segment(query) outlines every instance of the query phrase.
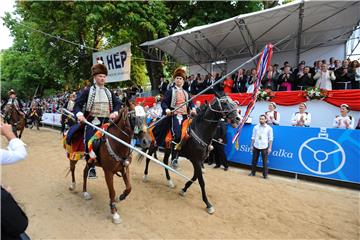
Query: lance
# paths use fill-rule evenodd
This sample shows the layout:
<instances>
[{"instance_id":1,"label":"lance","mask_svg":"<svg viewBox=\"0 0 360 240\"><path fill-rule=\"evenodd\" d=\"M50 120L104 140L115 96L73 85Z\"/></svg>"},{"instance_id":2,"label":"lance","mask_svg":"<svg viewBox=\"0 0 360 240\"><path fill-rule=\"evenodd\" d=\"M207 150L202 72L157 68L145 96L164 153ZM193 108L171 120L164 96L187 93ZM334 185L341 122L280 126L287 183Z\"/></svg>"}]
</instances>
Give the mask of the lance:
<instances>
[{"instance_id":1,"label":"lance","mask_svg":"<svg viewBox=\"0 0 360 240\"><path fill-rule=\"evenodd\" d=\"M237 71L237 70L254 60L261 55L262 51L260 52L248 60L232 70L232 71L228 73L203 90L197 94L193 96L185 102L181 104L173 110L170 112L174 112L182 107L200 95L204 93L210 89L214 86L218 84L224 80L227 76L231 75ZM150 128L154 126L167 117L168 117L168 115L165 115L147 127ZM274 46L276 46L282 43L288 39L291 35L292 34L288 35L273 45Z\"/></svg>"},{"instance_id":2,"label":"lance","mask_svg":"<svg viewBox=\"0 0 360 240\"><path fill-rule=\"evenodd\" d=\"M142 155L146 157L157 164L180 176L189 181L194 182L188 177L179 172L165 164L161 162L153 157L142 151L134 147L130 144L120 139L106 131L99 127L85 120L84 123L100 131L104 134L118 142L133 150ZM74 117L74 114L66 109L64 108L62 108L63 112L67 113L66 114Z\"/></svg>"}]
</instances>

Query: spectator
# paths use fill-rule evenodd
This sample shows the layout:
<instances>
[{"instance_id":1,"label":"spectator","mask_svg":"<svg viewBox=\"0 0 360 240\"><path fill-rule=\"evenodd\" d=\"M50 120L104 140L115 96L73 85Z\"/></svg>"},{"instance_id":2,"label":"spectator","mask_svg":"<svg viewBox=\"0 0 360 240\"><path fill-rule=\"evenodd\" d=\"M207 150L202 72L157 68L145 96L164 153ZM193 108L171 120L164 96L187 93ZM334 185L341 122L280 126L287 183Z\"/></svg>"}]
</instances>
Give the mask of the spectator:
<instances>
[{"instance_id":1,"label":"spectator","mask_svg":"<svg viewBox=\"0 0 360 240\"><path fill-rule=\"evenodd\" d=\"M1 190L1 239L31 239L24 233L28 225L28 219L26 215L17 203L11 194L2 185ZM24 143L20 139L16 138L12 131L12 127L8 124L3 124L1 121L0 126L0 135L4 136L9 142L8 146L8 150L0 149L0 155L1 165L5 165L15 163L24 159L27 155Z\"/></svg>"},{"instance_id":2,"label":"spectator","mask_svg":"<svg viewBox=\"0 0 360 240\"><path fill-rule=\"evenodd\" d=\"M336 68L335 63L335 58L333 57L332 56L329 60L329 62L328 69L332 71L335 71L335 66Z\"/></svg>"},{"instance_id":3,"label":"spectator","mask_svg":"<svg viewBox=\"0 0 360 240\"><path fill-rule=\"evenodd\" d=\"M270 65L268 68L268 70L265 75L262 81L262 84L263 88L267 89L276 90L275 86L274 77L273 79L274 74L273 67Z\"/></svg>"},{"instance_id":4,"label":"spectator","mask_svg":"<svg viewBox=\"0 0 360 240\"><path fill-rule=\"evenodd\" d=\"M268 175L268 172L267 159L272 150L273 135L273 131L271 127L267 124L266 123L266 117L265 115L261 115L259 119L259 124L258 124L253 128L251 146L252 154L253 152L252 163L251 171L249 175L250 176L255 176L256 172L256 167L260 153L261 153L263 165L263 178L266 179Z\"/></svg>"},{"instance_id":5,"label":"spectator","mask_svg":"<svg viewBox=\"0 0 360 240\"><path fill-rule=\"evenodd\" d=\"M309 127L311 123L311 114L305 111L307 108L306 102L305 104L304 102L299 105L299 112L294 113L292 116L291 122L292 126Z\"/></svg>"},{"instance_id":6,"label":"spectator","mask_svg":"<svg viewBox=\"0 0 360 240\"><path fill-rule=\"evenodd\" d=\"M234 84L233 78L232 80L231 76L227 76L225 80L224 81L224 93L228 94L231 93L232 93L232 89Z\"/></svg>"},{"instance_id":7,"label":"spectator","mask_svg":"<svg viewBox=\"0 0 360 240\"><path fill-rule=\"evenodd\" d=\"M284 72L279 76L279 80L278 81L280 85L279 91L291 91L292 89L292 84L294 83L294 79L293 76L290 71L290 67L288 66L287 65L284 69Z\"/></svg>"},{"instance_id":8,"label":"spectator","mask_svg":"<svg viewBox=\"0 0 360 240\"><path fill-rule=\"evenodd\" d=\"M314 85L314 81L311 75L310 71L310 67L305 67L303 73L303 75L299 77L299 74L298 77L296 80L297 88L299 90L303 90L309 87L313 87Z\"/></svg>"},{"instance_id":9,"label":"spectator","mask_svg":"<svg viewBox=\"0 0 360 240\"><path fill-rule=\"evenodd\" d=\"M209 74L205 77L204 83L204 87L206 88L210 86L215 82L214 78L211 73L207 73ZM207 90L205 94L214 94L214 90L213 89L215 88L211 87L209 90Z\"/></svg>"},{"instance_id":10,"label":"spectator","mask_svg":"<svg viewBox=\"0 0 360 240\"><path fill-rule=\"evenodd\" d=\"M0 135L4 136L9 142L8 149L9 150L0 149L1 163L1 165L6 165L10 164L15 163L24 159L27 155L26 149L25 148L25 144L19 139L15 136L12 130L12 126L8 124L5 124L1 122L0 125Z\"/></svg>"},{"instance_id":11,"label":"spectator","mask_svg":"<svg viewBox=\"0 0 360 240\"><path fill-rule=\"evenodd\" d=\"M278 85L280 74L281 76L282 72L279 68L278 64L274 64L273 67L273 72L274 72L273 76L273 80L275 89L273 90L277 91L279 87L279 83Z\"/></svg>"},{"instance_id":12,"label":"spectator","mask_svg":"<svg viewBox=\"0 0 360 240\"><path fill-rule=\"evenodd\" d=\"M326 64L322 64L321 67L321 72L316 73L313 78L316 80L316 87L318 87L322 89L331 90L332 90L332 81L336 79L336 78L333 71L329 71Z\"/></svg>"},{"instance_id":13,"label":"spectator","mask_svg":"<svg viewBox=\"0 0 360 240\"><path fill-rule=\"evenodd\" d=\"M242 93L246 92L247 88L246 86L248 77L245 74L245 69L239 69L234 81L233 92L236 93Z\"/></svg>"},{"instance_id":14,"label":"spectator","mask_svg":"<svg viewBox=\"0 0 360 240\"><path fill-rule=\"evenodd\" d=\"M351 73L352 89L360 89L360 65L358 61L356 60L354 60L351 64L351 68L349 70L350 75Z\"/></svg>"},{"instance_id":15,"label":"spectator","mask_svg":"<svg viewBox=\"0 0 360 240\"><path fill-rule=\"evenodd\" d=\"M334 89L350 89L351 87L351 75L348 70L349 66L349 62L348 60L344 60L342 63L342 67L336 70L335 72L336 80L334 85Z\"/></svg>"},{"instance_id":16,"label":"spectator","mask_svg":"<svg viewBox=\"0 0 360 240\"><path fill-rule=\"evenodd\" d=\"M162 75L160 78L160 83L158 87L158 89L160 93L160 94L164 94L166 92L168 84Z\"/></svg>"},{"instance_id":17,"label":"spectator","mask_svg":"<svg viewBox=\"0 0 360 240\"><path fill-rule=\"evenodd\" d=\"M251 70L251 74L249 78L248 79L248 83L249 85L247 89L247 93L253 93L254 89L254 85L257 80L257 72L255 68L254 68L252 69Z\"/></svg>"},{"instance_id":18,"label":"spectator","mask_svg":"<svg viewBox=\"0 0 360 240\"><path fill-rule=\"evenodd\" d=\"M321 65L322 65L321 61L318 60L314 62L314 66L311 70L311 72L313 76L317 73L321 71Z\"/></svg>"},{"instance_id":19,"label":"spectator","mask_svg":"<svg viewBox=\"0 0 360 240\"><path fill-rule=\"evenodd\" d=\"M270 125L279 125L280 123L280 113L275 110L277 106L274 102L270 102L269 106L268 107L269 111L265 112L266 119L266 123Z\"/></svg>"},{"instance_id":20,"label":"spectator","mask_svg":"<svg viewBox=\"0 0 360 240\"><path fill-rule=\"evenodd\" d=\"M222 164L224 167L224 171L228 171L228 162L225 153L224 149L226 144L227 144L226 136L226 132L227 124L224 120L225 119L221 119L218 124L215 135L214 137L215 141L213 141L215 162L216 164L214 168L220 168Z\"/></svg>"},{"instance_id":21,"label":"spectator","mask_svg":"<svg viewBox=\"0 0 360 240\"><path fill-rule=\"evenodd\" d=\"M341 114L335 117L333 124L334 129L335 128L354 129L355 120L354 119L352 116L348 115L350 108L347 104L341 104L340 107L340 112Z\"/></svg>"}]
</instances>

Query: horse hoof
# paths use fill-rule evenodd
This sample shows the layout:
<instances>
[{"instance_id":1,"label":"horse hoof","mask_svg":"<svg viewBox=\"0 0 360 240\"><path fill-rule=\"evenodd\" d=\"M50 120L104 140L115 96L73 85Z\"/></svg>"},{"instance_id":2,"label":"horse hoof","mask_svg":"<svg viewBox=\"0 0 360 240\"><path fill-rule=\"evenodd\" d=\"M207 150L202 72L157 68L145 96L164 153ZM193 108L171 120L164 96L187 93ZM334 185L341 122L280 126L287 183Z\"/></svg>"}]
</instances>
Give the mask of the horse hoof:
<instances>
[{"instance_id":1,"label":"horse hoof","mask_svg":"<svg viewBox=\"0 0 360 240\"><path fill-rule=\"evenodd\" d=\"M174 187L175 189L175 186L173 182L171 181L173 180L168 180L168 184L167 182L168 187L173 189Z\"/></svg>"},{"instance_id":2,"label":"horse hoof","mask_svg":"<svg viewBox=\"0 0 360 240\"><path fill-rule=\"evenodd\" d=\"M215 211L214 207L210 207L206 209L209 214L213 214Z\"/></svg>"},{"instance_id":3,"label":"horse hoof","mask_svg":"<svg viewBox=\"0 0 360 240\"><path fill-rule=\"evenodd\" d=\"M144 175L143 178L143 182L147 182L148 180L148 175Z\"/></svg>"},{"instance_id":4,"label":"horse hoof","mask_svg":"<svg viewBox=\"0 0 360 240\"><path fill-rule=\"evenodd\" d=\"M186 192L182 190L179 192L179 195L184 197L186 194Z\"/></svg>"},{"instance_id":5,"label":"horse hoof","mask_svg":"<svg viewBox=\"0 0 360 240\"><path fill-rule=\"evenodd\" d=\"M119 214L117 212L113 214L112 217L112 222L115 224L120 224L122 221Z\"/></svg>"},{"instance_id":6,"label":"horse hoof","mask_svg":"<svg viewBox=\"0 0 360 240\"><path fill-rule=\"evenodd\" d=\"M92 196L87 192L83 192L83 196L85 200L91 200L92 198Z\"/></svg>"},{"instance_id":7,"label":"horse hoof","mask_svg":"<svg viewBox=\"0 0 360 240\"><path fill-rule=\"evenodd\" d=\"M71 191L74 191L76 187L76 183L74 182L72 182L69 187L70 192Z\"/></svg>"},{"instance_id":8,"label":"horse hoof","mask_svg":"<svg viewBox=\"0 0 360 240\"><path fill-rule=\"evenodd\" d=\"M119 197L119 201L122 201L126 199L126 195L125 194L121 194Z\"/></svg>"}]
</instances>

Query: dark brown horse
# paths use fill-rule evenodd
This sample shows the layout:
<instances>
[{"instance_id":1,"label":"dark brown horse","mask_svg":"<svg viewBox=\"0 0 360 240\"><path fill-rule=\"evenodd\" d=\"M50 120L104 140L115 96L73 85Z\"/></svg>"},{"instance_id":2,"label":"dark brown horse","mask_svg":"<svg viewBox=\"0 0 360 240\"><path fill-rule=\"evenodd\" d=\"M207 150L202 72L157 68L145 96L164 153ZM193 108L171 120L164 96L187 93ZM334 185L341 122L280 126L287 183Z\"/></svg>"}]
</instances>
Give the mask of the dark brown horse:
<instances>
[{"instance_id":1,"label":"dark brown horse","mask_svg":"<svg viewBox=\"0 0 360 240\"><path fill-rule=\"evenodd\" d=\"M191 123L188 131L190 136L188 140L184 142L179 154L180 155L190 160L194 169L194 174L191 180L186 183L184 187L179 194L183 197L188 189L197 179L200 185L202 193L202 198L206 205L207 212L211 214L215 212L215 210L210 202L208 201L205 190L205 184L201 168L204 160L205 160L209 153L210 145L215 133L220 118L234 119L238 117L237 106L229 97L223 97L217 96L209 105L205 105ZM171 151L170 149L165 149L165 153L163 161L167 165ZM144 182L148 181L148 173L149 159L147 159L144 174ZM167 169L165 169L166 176L169 187L174 187ZM152 144L149 149L149 155L156 154L157 148Z\"/></svg>"},{"instance_id":2,"label":"dark brown horse","mask_svg":"<svg viewBox=\"0 0 360 240\"><path fill-rule=\"evenodd\" d=\"M24 115L19 112L14 104L7 104L4 108L4 118L7 123L11 125L12 125L13 131L16 136L16 137L21 138L22 134L22 133L24 130L26 122ZM19 135L18 133L19 131Z\"/></svg>"},{"instance_id":3,"label":"dark brown horse","mask_svg":"<svg viewBox=\"0 0 360 240\"><path fill-rule=\"evenodd\" d=\"M113 223L121 223L120 215L118 214L115 202L116 202L115 191L113 183L115 174L119 176L121 175L124 181L126 187L122 194L117 199L121 201L127 197L131 191L130 174L130 170L129 165L125 166L123 163L125 159L131 162L131 156L132 152L130 148L105 135L101 138L99 148L98 147L96 165L103 169L109 193L111 214ZM139 141L141 147L146 148L150 146L151 141L146 128L145 116L140 116L136 114L135 108L142 108L141 106L137 106L133 103L129 103L126 107L122 108L119 112L118 118L111 122L106 131L120 139L130 144L133 137ZM86 165L83 172L83 195L84 199L89 200L92 198L90 194L87 190L87 178L89 167ZM75 175L74 173L76 161L70 161L70 168L72 175L72 182L70 186L70 190L75 190Z\"/></svg>"}]
</instances>

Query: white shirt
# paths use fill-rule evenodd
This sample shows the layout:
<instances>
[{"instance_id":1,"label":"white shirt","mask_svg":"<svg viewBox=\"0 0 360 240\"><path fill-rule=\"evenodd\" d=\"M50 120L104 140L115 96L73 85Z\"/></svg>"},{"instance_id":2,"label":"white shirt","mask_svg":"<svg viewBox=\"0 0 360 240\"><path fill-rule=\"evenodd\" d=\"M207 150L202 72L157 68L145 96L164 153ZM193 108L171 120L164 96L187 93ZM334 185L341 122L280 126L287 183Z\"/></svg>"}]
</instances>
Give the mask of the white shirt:
<instances>
[{"instance_id":1,"label":"white shirt","mask_svg":"<svg viewBox=\"0 0 360 240\"><path fill-rule=\"evenodd\" d=\"M341 115L337 116L336 116L333 123L333 127L335 128L350 129L354 129L354 125L355 123L354 118L347 115L345 117ZM346 126L346 121L349 125L349 127Z\"/></svg>"},{"instance_id":2,"label":"white shirt","mask_svg":"<svg viewBox=\"0 0 360 240\"><path fill-rule=\"evenodd\" d=\"M265 115L267 119L267 124L271 124L278 125L280 124L280 113L276 111L276 120L275 117L275 111L267 111L265 114Z\"/></svg>"},{"instance_id":3,"label":"white shirt","mask_svg":"<svg viewBox=\"0 0 360 240\"><path fill-rule=\"evenodd\" d=\"M303 127L304 126L309 127L311 123L311 114L307 112L302 113L298 112L297 112L293 114L291 120L291 124L294 126L300 126L299 124L301 117L303 117L304 123Z\"/></svg>"},{"instance_id":4,"label":"white shirt","mask_svg":"<svg viewBox=\"0 0 360 240\"><path fill-rule=\"evenodd\" d=\"M160 118L162 115L162 111L161 104L159 103L157 103L155 107L150 108L148 112L150 118L154 119L155 118Z\"/></svg>"},{"instance_id":5,"label":"white shirt","mask_svg":"<svg viewBox=\"0 0 360 240\"><path fill-rule=\"evenodd\" d=\"M259 124L253 128L252 138L250 139L254 140L254 147L258 149L265 149L269 147L269 141L273 141L273 129L267 124L263 125Z\"/></svg>"},{"instance_id":6,"label":"white shirt","mask_svg":"<svg viewBox=\"0 0 360 240\"><path fill-rule=\"evenodd\" d=\"M25 148L25 145L23 141L17 138L11 140L10 141L7 148L9 150L1 149L0 150L0 157L1 165L6 165L15 163L22 160L27 156L27 152Z\"/></svg>"}]
</instances>

